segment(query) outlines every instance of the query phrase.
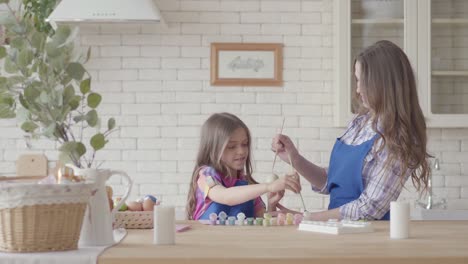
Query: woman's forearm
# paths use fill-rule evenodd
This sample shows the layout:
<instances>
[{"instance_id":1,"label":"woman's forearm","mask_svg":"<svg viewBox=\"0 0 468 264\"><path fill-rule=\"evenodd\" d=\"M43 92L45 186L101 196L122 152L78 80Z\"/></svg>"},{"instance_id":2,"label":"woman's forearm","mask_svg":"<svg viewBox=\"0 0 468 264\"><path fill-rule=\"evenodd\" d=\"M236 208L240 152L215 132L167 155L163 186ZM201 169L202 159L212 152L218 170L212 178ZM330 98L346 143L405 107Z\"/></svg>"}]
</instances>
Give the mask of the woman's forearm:
<instances>
[{"instance_id":1,"label":"woman's forearm","mask_svg":"<svg viewBox=\"0 0 468 264\"><path fill-rule=\"evenodd\" d=\"M314 164L303 157L303 156L299 154L292 158L293 165L297 172L305 178L309 182L314 186L318 188L322 187L326 184L327 180L327 174L325 169L321 167Z\"/></svg>"},{"instance_id":2,"label":"woman's forearm","mask_svg":"<svg viewBox=\"0 0 468 264\"><path fill-rule=\"evenodd\" d=\"M318 221L326 221L330 219L334 219L341 220L340 209L338 208L333 209L324 211L310 213L310 214L307 220Z\"/></svg>"}]
</instances>

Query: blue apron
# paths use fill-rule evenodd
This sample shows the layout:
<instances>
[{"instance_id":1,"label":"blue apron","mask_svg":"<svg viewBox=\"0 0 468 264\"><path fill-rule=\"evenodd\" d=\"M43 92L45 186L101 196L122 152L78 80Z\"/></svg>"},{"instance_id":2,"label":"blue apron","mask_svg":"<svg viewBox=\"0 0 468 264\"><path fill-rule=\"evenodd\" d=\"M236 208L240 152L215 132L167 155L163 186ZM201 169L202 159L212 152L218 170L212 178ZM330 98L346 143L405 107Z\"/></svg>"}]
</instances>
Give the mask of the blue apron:
<instances>
[{"instance_id":1,"label":"blue apron","mask_svg":"<svg viewBox=\"0 0 468 264\"><path fill-rule=\"evenodd\" d=\"M229 216L237 216L238 213L242 212L244 213L246 217L255 217L254 213L254 200L250 200L248 201L234 206L230 206L218 203L213 201L206 210L200 217L199 219L201 220L205 220L209 219L209 214L214 213L218 214L222 211L223 211ZM244 180L237 180L237 181L234 186L241 186L248 185L248 182Z\"/></svg>"},{"instance_id":2,"label":"blue apron","mask_svg":"<svg viewBox=\"0 0 468 264\"><path fill-rule=\"evenodd\" d=\"M373 138L358 145L346 145L339 137L336 141L332 151L330 161L328 173L327 186L330 196L330 203L328 209L332 209L337 208L347 203L358 199L363 191L363 180L362 171L364 163L364 160L379 135L377 133ZM389 211L380 219L383 220L389 220Z\"/></svg>"}]
</instances>

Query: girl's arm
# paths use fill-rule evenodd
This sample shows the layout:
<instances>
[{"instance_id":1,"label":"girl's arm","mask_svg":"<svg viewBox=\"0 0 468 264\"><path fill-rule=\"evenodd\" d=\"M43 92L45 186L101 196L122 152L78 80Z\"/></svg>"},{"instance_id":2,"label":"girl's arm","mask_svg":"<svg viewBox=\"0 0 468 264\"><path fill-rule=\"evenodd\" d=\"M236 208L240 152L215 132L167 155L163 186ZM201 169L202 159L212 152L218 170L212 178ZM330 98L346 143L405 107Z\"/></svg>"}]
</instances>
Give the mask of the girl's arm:
<instances>
[{"instance_id":1,"label":"girl's arm","mask_svg":"<svg viewBox=\"0 0 468 264\"><path fill-rule=\"evenodd\" d=\"M301 175L309 182L318 189L320 189L326 184L327 180L327 173L325 169L314 164L303 157L298 151L289 137L285 135L279 134L273 139L272 146L272 150L278 152L278 156L285 162L290 163L289 158L291 158L292 164L296 171Z\"/></svg>"},{"instance_id":2,"label":"girl's arm","mask_svg":"<svg viewBox=\"0 0 468 264\"><path fill-rule=\"evenodd\" d=\"M266 193L271 192L276 192L288 189L296 193L300 191L301 189L298 177L282 177L272 182L267 184L268 183L253 184L241 186L236 186L227 188L221 185L216 185L212 187L209 191L208 196L212 201L223 204L231 206L237 205L256 198Z\"/></svg>"}]
</instances>

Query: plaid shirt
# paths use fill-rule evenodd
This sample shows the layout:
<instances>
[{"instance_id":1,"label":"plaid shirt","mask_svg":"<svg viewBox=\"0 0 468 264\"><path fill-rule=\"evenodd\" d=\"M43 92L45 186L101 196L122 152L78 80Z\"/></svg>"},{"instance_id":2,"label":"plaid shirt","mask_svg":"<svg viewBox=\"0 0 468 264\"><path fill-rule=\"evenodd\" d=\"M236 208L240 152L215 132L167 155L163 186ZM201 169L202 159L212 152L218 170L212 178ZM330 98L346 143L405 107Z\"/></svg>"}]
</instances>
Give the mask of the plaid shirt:
<instances>
[{"instance_id":1,"label":"plaid shirt","mask_svg":"<svg viewBox=\"0 0 468 264\"><path fill-rule=\"evenodd\" d=\"M377 154L377 151L382 143L382 138L377 138L374 145L365 158L362 171L363 183L364 189L359 198L341 206L339 210L342 219L349 219L353 220L364 219L371 220L380 219L390 210L390 202L396 200L400 194L403 187L399 178L400 170L400 166L399 162L393 165L390 172L385 176L383 171L384 163L388 156L388 149L385 148ZM372 138L376 133L371 126L371 121L366 114L355 118L350 124L341 139L345 143L349 145L358 145ZM320 189L312 187L313 190L328 195L327 184ZM407 180L411 172L409 169L405 176L405 181Z\"/></svg>"}]
</instances>

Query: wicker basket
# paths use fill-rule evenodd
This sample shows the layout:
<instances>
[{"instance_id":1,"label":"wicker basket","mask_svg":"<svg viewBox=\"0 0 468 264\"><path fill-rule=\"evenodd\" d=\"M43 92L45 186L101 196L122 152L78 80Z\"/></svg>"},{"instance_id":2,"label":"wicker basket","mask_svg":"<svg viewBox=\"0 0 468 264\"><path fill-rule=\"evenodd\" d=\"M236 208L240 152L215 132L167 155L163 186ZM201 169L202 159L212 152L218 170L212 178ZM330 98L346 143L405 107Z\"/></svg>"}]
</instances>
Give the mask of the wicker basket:
<instances>
[{"instance_id":1,"label":"wicker basket","mask_svg":"<svg viewBox=\"0 0 468 264\"><path fill-rule=\"evenodd\" d=\"M122 212L116 212L114 226L118 228L122 227L128 229L153 229L153 211L126 211Z\"/></svg>"},{"instance_id":2,"label":"wicker basket","mask_svg":"<svg viewBox=\"0 0 468 264\"><path fill-rule=\"evenodd\" d=\"M0 251L13 252L31 252L60 251L77 249L84 214L89 198L91 195L92 184L77 183L78 184L46 184L10 182L3 182L0 178Z\"/></svg>"}]
</instances>

